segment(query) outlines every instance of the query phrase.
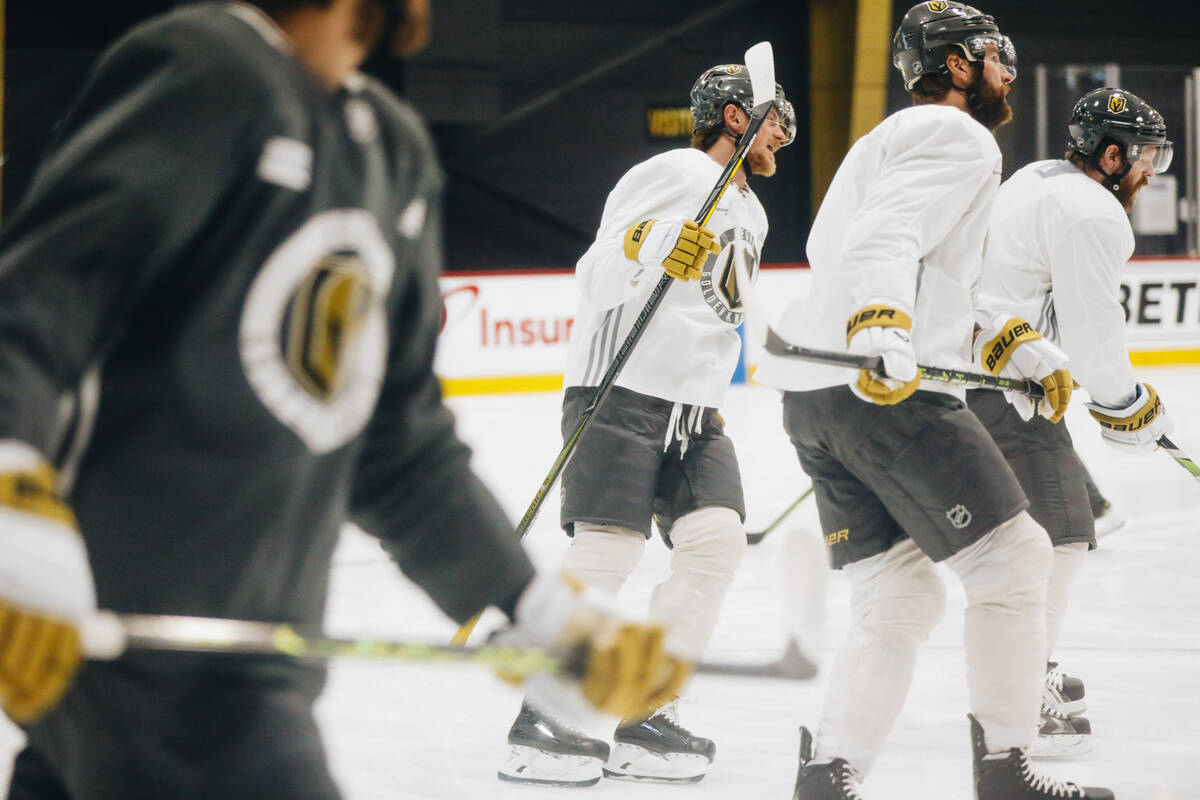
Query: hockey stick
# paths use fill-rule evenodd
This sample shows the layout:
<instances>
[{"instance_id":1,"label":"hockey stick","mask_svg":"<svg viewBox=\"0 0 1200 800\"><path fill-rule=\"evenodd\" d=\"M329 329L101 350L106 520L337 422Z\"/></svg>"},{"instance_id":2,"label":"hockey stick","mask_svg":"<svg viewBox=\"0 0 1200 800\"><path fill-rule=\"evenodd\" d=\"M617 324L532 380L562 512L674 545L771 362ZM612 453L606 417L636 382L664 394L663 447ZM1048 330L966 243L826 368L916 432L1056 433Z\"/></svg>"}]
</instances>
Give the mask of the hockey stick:
<instances>
[{"instance_id":1,"label":"hockey stick","mask_svg":"<svg viewBox=\"0 0 1200 800\"><path fill-rule=\"evenodd\" d=\"M281 655L306 660L346 659L391 661L468 663L491 667L508 675L525 677L537 672L550 672L582 677L587 667L586 649L559 655L541 648L492 645L465 647L380 639L329 638L318 633L307 634L285 624L201 617L117 614L101 610L83 626L83 648L87 659L114 660L130 650L163 650L181 652L265 655ZM698 662L693 667L695 674L736 677L761 677L803 681L816 675L816 667L792 641L780 659L768 662L745 664Z\"/></svg>"},{"instance_id":2,"label":"hockey stick","mask_svg":"<svg viewBox=\"0 0 1200 800\"><path fill-rule=\"evenodd\" d=\"M1165 434L1156 440L1159 446L1179 464L1194 477L1200 480L1200 467L1195 460L1186 454L1170 439Z\"/></svg>"},{"instance_id":3,"label":"hockey stick","mask_svg":"<svg viewBox=\"0 0 1200 800\"><path fill-rule=\"evenodd\" d=\"M538 489L530 505L516 527L518 538L524 538L552 487L574 453L578 443L597 410L608 397L631 352L638 342L674 280L669 274L663 274L599 383L591 401L573 432L567 440ZM746 130L695 220L700 226L705 226L737 171L774 103L775 89L773 51L770 42L760 42L745 51L745 61L752 86L754 107ZM462 646L466 643L482 615L478 614L454 632L450 644Z\"/></svg>"},{"instance_id":4,"label":"hockey stick","mask_svg":"<svg viewBox=\"0 0 1200 800\"><path fill-rule=\"evenodd\" d=\"M738 296L744 308L747 326L768 354L856 369L866 369L886 376L882 357L813 349L790 343L778 334L768 323L766 313L746 272L744 265L734 258ZM969 387L1019 392L1033 397L1045 397L1043 387L1034 380L1009 378L948 368L919 365L921 377L925 380Z\"/></svg>"},{"instance_id":5,"label":"hockey stick","mask_svg":"<svg viewBox=\"0 0 1200 800\"><path fill-rule=\"evenodd\" d=\"M807 490L764 529L760 531L746 533L747 544L751 545L755 545L759 543L786 518L809 496L814 492L813 487L810 486Z\"/></svg>"}]
</instances>

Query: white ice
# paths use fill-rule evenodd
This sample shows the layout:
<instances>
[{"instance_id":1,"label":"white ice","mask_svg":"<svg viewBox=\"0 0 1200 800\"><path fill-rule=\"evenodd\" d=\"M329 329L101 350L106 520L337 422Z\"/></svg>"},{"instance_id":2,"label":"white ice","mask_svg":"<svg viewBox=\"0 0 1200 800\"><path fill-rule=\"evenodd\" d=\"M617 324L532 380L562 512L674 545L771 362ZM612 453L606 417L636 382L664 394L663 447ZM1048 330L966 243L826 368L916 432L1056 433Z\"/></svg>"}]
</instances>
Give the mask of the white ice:
<instances>
[{"instance_id":1,"label":"white ice","mask_svg":"<svg viewBox=\"0 0 1200 800\"><path fill-rule=\"evenodd\" d=\"M1092 754L1067 762L1043 762L1044 771L1085 784L1111 787L1120 800L1195 800L1200 794L1200 484L1162 452L1126 456L1102 444L1091 418L1075 403L1067 419L1079 449L1101 488L1128 523L1088 556L1077 582L1056 657L1067 672L1085 679L1094 737ZM520 694L479 667L365 664L346 661L332 664L329 688L317 706L333 769L348 800L618 798L626 799L790 798L795 773L799 724L816 727L826 675L804 684L724 678L697 678L680 712L686 726L717 741L717 760L699 785L664 786L604 780L593 788L572 790L512 785L495 779ZM962 590L947 571L950 603L945 617L922 652L911 694L862 793L872 800L972 800L962 637ZM559 449L557 393L451 398L461 434L475 449L475 464L514 520L521 518ZM455 628L413 585L404 580L368 536L349 528L336 555L327 626L330 632L447 641ZM786 535L818 529L812 499L747 555L729 595L707 657L716 660L766 660L778 656L786 637L785 593L790 591L781 558ZM780 427L777 393L759 386L735 386L723 412L738 450L746 490L749 530L761 530L809 485ZM1200 449L1200 368L1158 367L1138 371L1158 389L1177 425L1176 443ZM553 491L525 542L537 564L556 570L568 540L557 528L557 495ZM655 540L618 602L631 616L644 614L650 591L667 573L668 552ZM828 584L821 666L827 670L846 626L845 582L835 573ZM5 721L0 727L0 781L7 781L8 755L20 747L20 733ZM490 614L479 629L496 624Z\"/></svg>"}]
</instances>

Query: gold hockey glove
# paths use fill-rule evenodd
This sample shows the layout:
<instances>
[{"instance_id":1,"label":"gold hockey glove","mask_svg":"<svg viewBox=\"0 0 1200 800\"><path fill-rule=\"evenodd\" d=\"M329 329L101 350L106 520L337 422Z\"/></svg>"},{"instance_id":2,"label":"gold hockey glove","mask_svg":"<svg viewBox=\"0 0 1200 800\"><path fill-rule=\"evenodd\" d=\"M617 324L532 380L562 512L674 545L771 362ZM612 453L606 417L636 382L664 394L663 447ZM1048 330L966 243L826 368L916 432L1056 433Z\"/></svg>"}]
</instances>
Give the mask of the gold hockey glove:
<instances>
[{"instance_id":1,"label":"gold hockey glove","mask_svg":"<svg viewBox=\"0 0 1200 800\"><path fill-rule=\"evenodd\" d=\"M912 322L910 315L893 302L882 298L872 300L852 314L847 323L847 351L851 354L882 357L886 375L864 368L850 383L850 389L861 399L880 405L891 405L899 403L911 396L919 386L921 379L910 337Z\"/></svg>"},{"instance_id":2,"label":"gold hockey glove","mask_svg":"<svg viewBox=\"0 0 1200 800\"><path fill-rule=\"evenodd\" d=\"M664 221L651 219L636 223L627 229L624 240L624 254L629 259L648 266L660 266L673 277L682 281L699 279L705 261L712 255L720 252L721 247L713 232L692 220L682 222Z\"/></svg>"},{"instance_id":3,"label":"gold hockey glove","mask_svg":"<svg viewBox=\"0 0 1200 800\"><path fill-rule=\"evenodd\" d=\"M1022 394L1006 392L1006 397L1022 417L1028 421L1035 412L1057 424L1066 413L1072 392L1073 383L1068 367L1068 357L1056 346L1044 338L1025 320L1005 314L999 314L993 319L992 326L978 331L973 344L975 362L993 375L1019 379L1028 378L1040 383L1045 393L1045 399L1034 399Z\"/></svg>"}]
</instances>

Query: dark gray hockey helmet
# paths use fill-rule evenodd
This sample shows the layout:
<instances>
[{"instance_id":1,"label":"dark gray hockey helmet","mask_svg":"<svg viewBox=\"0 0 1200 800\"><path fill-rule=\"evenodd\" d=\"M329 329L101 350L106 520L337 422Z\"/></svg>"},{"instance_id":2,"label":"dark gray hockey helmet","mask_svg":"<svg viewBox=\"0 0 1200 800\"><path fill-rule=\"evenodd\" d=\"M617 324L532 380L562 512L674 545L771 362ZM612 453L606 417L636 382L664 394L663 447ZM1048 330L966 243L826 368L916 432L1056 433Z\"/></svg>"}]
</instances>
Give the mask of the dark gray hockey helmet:
<instances>
[{"instance_id":1,"label":"dark gray hockey helmet","mask_svg":"<svg viewBox=\"0 0 1200 800\"><path fill-rule=\"evenodd\" d=\"M931 73L947 73L945 61L949 46L958 46L970 61L982 61L986 55L988 42L995 43L1000 52L1001 63L1015 78L1016 72L1016 52L1011 40L1001 34L993 17L971 6L951 0L927 0L911 7L902 20L894 36L892 51L893 65L901 72L906 90L910 90L923 75Z\"/></svg>"},{"instance_id":2,"label":"dark gray hockey helmet","mask_svg":"<svg viewBox=\"0 0 1200 800\"><path fill-rule=\"evenodd\" d=\"M749 115L753 110L753 90L748 71L743 64L726 64L712 67L701 74L694 84L690 93L693 130L718 125L724 126L723 108L730 103L735 103ZM786 98L783 88L776 82L775 105L779 118L780 126L788 136L783 146L791 145L796 135L796 116L793 106Z\"/></svg>"},{"instance_id":3,"label":"dark gray hockey helmet","mask_svg":"<svg viewBox=\"0 0 1200 800\"><path fill-rule=\"evenodd\" d=\"M1131 164L1138 161L1147 147L1155 147L1151 164L1154 174L1164 172L1170 165L1173 155L1173 144L1166 138L1167 130L1162 115L1142 99L1119 88L1105 87L1088 92L1076 102L1068 123L1068 147L1094 163L1100 154L1096 152L1107 138L1121 146L1126 160Z\"/></svg>"}]
</instances>

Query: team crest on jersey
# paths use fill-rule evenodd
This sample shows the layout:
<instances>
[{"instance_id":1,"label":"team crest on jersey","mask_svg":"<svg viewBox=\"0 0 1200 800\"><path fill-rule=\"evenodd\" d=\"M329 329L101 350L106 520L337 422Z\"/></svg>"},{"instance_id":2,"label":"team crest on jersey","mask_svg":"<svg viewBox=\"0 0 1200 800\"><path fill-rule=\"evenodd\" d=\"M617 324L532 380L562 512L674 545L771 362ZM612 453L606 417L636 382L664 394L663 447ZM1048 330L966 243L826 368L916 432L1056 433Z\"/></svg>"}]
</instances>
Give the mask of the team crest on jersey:
<instances>
[{"instance_id":1,"label":"team crest on jersey","mask_svg":"<svg viewBox=\"0 0 1200 800\"><path fill-rule=\"evenodd\" d=\"M969 510L961 504L958 504L945 512L947 518L952 526L957 529L961 529L967 527L972 520L972 516Z\"/></svg>"},{"instance_id":2,"label":"team crest on jersey","mask_svg":"<svg viewBox=\"0 0 1200 800\"><path fill-rule=\"evenodd\" d=\"M703 298L722 320L733 325L741 324L744 316L734 268L734 259L740 259L748 275L754 280L759 262L759 250L751 234L745 228L737 227L724 232L720 239L722 246L721 251L709 257L703 267L699 284Z\"/></svg>"},{"instance_id":3,"label":"team crest on jersey","mask_svg":"<svg viewBox=\"0 0 1200 800\"><path fill-rule=\"evenodd\" d=\"M1120 113L1126 109L1126 99L1123 95L1115 94L1108 99L1108 108L1113 113Z\"/></svg>"},{"instance_id":4,"label":"team crest on jersey","mask_svg":"<svg viewBox=\"0 0 1200 800\"><path fill-rule=\"evenodd\" d=\"M926 4L928 8L932 12L938 13L946 10L949 4L944 0L932 0Z\"/></svg>"},{"instance_id":5,"label":"team crest on jersey","mask_svg":"<svg viewBox=\"0 0 1200 800\"><path fill-rule=\"evenodd\" d=\"M340 209L315 215L276 249L255 278L244 305L239 332L239 348L244 372L260 401L278 419L296 433L315 454L339 448L363 429L374 408L385 367L387 340L384 301L391 287L394 265L392 252L372 215L360 209Z\"/></svg>"}]
</instances>

